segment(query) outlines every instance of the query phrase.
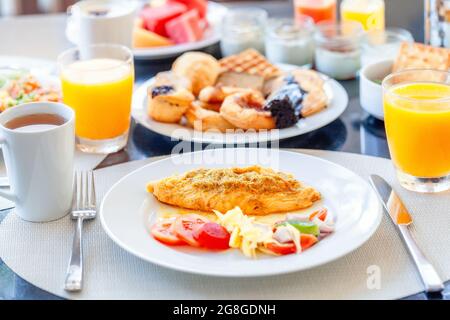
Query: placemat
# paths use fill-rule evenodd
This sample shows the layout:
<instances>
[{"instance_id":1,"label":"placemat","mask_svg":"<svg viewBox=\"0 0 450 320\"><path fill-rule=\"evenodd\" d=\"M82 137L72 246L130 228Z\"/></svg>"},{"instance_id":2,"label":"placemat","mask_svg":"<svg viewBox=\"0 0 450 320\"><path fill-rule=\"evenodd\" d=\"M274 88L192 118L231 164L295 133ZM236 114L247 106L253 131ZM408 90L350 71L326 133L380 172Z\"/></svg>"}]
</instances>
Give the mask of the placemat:
<instances>
[{"instance_id":1,"label":"placemat","mask_svg":"<svg viewBox=\"0 0 450 320\"><path fill-rule=\"evenodd\" d=\"M66 293L62 287L69 256L75 224L67 217L51 223L41 224L28 223L11 214L0 225L0 255L4 262L21 277L35 285L56 295L72 299L396 299L423 291L419 276L391 222L385 217L376 233L367 243L347 256L328 264L313 269L281 276L245 279L230 279L199 276L170 270L142 261L118 247L102 230L99 219L85 224L85 286L82 292L75 294ZM382 175L395 187L410 209L415 221L415 236L443 279L450 280L450 239L448 235L450 223L450 192L434 195L424 195L412 193L400 188L389 160L347 153L324 151L300 150L307 153L332 161L352 170L366 179L371 172ZM142 160L95 171L98 196L102 197L112 184L129 172L155 159Z\"/></svg>"}]
</instances>

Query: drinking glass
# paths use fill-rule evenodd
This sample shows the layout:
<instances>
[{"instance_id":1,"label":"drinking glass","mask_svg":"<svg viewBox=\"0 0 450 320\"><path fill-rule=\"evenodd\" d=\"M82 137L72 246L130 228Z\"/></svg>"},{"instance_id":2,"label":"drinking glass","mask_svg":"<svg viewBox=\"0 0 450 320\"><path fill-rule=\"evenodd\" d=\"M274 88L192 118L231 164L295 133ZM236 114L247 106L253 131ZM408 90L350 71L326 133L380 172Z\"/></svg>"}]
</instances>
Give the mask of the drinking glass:
<instances>
[{"instance_id":1,"label":"drinking glass","mask_svg":"<svg viewBox=\"0 0 450 320\"><path fill-rule=\"evenodd\" d=\"M274 63L283 63L301 66L312 67L314 56L314 52L315 48L313 35L314 33L314 23L312 18L303 15L296 20L284 18L273 19L269 20L265 38L266 44L266 55L269 60Z\"/></svg>"},{"instance_id":2,"label":"drinking glass","mask_svg":"<svg viewBox=\"0 0 450 320\"><path fill-rule=\"evenodd\" d=\"M77 146L81 151L93 153L111 153L119 151L126 145L129 134L131 106L134 78L133 55L130 49L123 46L110 44L98 44L84 47L81 51L77 48L71 49L62 53L58 58L58 63L64 103L74 109L76 116L75 128L76 126Z\"/></svg>"},{"instance_id":3,"label":"drinking glass","mask_svg":"<svg viewBox=\"0 0 450 320\"><path fill-rule=\"evenodd\" d=\"M317 70L337 80L346 80L355 78L361 66L361 50L360 48L363 31L361 24L353 21L338 22L326 21L322 21L316 24L315 40L316 44L315 57L315 65Z\"/></svg>"},{"instance_id":4,"label":"drinking glass","mask_svg":"<svg viewBox=\"0 0 450 320\"><path fill-rule=\"evenodd\" d=\"M316 23L322 21L336 21L336 14L337 0L294 0L294 9L296 18L301 20L301 16L304 15L310 16L314 21Z\"/></svg>"},{"instance_id":5,"label":"drinking glass","mask_svg":"<svg viewBox=\"0 0 450 320\"><path fill-rule=\"evenodd\" d=\"M420 192L440 192L450 189L450 73L446 71L441 71L429 70L407 70L392 74L384 79L382 84L383 92L385 125L390 153L401 185L409 190Z\"/></svg>"},{"instance_id":6,"label":"drinking glass","mask_svg":"<svg viewBox=\"0 0 450 320\"><path fill-rule=\"evenodd\" d=\"M355 21L361 23L365 31L376 30L384 30L385 26L385 5L384 0L343 0L340 7L341 19L343 21Z\"/></svg>"},{"instance_id":7,"label":"drinking glass","mask_svg":"<svg viewBox=\"0 0 450 320\"><path fill-rule=\"evenodd\" d=\"M247 49L252 48L264 54L265 50L264 43L264 33L268 14L265 10L257 8L241 8L229 10L223 20L222 27L221 51L223 56L227 56L239 53Z\"/></svg>"}]
</instances>

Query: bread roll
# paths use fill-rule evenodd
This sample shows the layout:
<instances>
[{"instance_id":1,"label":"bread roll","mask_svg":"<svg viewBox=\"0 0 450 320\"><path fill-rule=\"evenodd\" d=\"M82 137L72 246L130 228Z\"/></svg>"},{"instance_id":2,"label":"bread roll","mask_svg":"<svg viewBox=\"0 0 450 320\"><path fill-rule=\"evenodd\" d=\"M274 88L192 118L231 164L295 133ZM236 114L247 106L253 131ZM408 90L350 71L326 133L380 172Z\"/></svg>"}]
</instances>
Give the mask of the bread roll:
<instances>
[{"instance_id":1,"label":"bread roll","mask_svg":"<svg viewBox=\"0 0 450 320\"><path fill-rule=\"evenodd\" d=\"M177 75L181 77L185 77L191 81L192 85L192 91L196 97L203 88L214 85L220 73L220 66L217 60L212 56L208 54L200 52L186 52L174 61L172 68L172 71Z\"/></svg>"}]
</instances>

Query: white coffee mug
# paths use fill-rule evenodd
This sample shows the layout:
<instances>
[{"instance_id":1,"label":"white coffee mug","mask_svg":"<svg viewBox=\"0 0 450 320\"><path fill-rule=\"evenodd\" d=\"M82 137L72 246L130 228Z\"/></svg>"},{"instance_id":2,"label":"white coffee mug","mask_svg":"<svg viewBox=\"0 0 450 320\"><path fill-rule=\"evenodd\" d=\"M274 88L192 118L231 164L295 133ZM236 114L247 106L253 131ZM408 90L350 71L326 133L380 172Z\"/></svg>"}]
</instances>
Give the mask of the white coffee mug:
<instances>
[{"instance_id":1,"label":"white coffee mug","mask_svg":"<svg viewBox=\"0 0 450 320\"><path fill-rule=\"evenodd\" d=\"M44 222L59 219L70 211L72 203L73 169L73 163L75 147L75 129L74 125L75 117L74 111L69 107L61 103L39 102L21 105L11 108L0 114L0 139L8 177L11 186L10 190L0 189L0 196L15 202L15 213L24 220L35 222ZM54 126L37 131L29 131L5 128L6 124L13 119L32 114L49 114L58 115L66 120L63 124Z\"/></svg>"},{"instance_id":2,"label":"white coffee mug","mask_svg":"<svg viewBox=\"0 0 450 320\"><path fill-rule=\"evenodd\" d=\"M134 1L112 0L84 0L76 3L68 9L68 18L66 34L70 41L76 44L82 49L94 44L102 43L105 44L117 44L132 48L132 32L138 4Z\"/></svg>"}]
</instances>

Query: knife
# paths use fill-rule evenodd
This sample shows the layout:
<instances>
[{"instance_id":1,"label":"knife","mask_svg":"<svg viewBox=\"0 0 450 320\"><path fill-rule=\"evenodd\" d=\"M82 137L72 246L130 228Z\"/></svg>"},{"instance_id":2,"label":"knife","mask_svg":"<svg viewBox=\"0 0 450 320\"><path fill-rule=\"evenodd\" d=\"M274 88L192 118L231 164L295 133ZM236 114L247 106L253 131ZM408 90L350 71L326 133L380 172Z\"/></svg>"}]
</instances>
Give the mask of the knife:
<instances>
[{"instance_id":1,"label":"knife","mask_svg":"<svg viewBox=\"0 0 450 320\"><path fill-rule=\"evenodd\" d=\"M370 179L373 186L376 191L379 198L389 216L396 226L418 270L427 292L438 292L444 289L443 283L435 269L417 245L409 227L413 221L407 209L397 194L389 184L381 177L377 175L371 175Z\"/></svg>"}]
</instances>

